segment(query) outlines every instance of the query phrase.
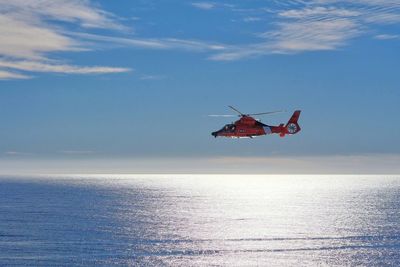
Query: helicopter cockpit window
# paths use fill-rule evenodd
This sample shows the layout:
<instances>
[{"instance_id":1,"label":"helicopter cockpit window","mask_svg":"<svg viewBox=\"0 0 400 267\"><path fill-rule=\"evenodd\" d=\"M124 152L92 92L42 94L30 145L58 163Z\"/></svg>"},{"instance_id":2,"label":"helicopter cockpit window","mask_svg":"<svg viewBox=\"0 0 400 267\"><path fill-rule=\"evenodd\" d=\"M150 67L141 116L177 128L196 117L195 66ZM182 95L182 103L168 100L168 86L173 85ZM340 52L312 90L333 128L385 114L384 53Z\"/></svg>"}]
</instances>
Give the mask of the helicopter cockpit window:
<instances>
[{"instance_id":1,"label":"helicopter cockpit window","mask_svg":"<svg viewBox=\"0 0 400 267\"><path fill-rule=\"evenodd\" d=\"M223 129L224 129L225 132L234 132L236 127L235 126L234 124L228 124L226 125L225 125Z\"/></svg>"}]
</instances>

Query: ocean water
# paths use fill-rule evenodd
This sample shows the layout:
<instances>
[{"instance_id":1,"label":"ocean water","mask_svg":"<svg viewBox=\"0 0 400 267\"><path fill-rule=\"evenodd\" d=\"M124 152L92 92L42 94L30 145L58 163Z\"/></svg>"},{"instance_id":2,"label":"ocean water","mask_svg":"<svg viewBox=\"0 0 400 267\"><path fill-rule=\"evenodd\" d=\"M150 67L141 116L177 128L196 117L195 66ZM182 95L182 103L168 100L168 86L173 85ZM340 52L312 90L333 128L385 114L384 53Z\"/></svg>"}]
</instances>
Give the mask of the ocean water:
<instances>
[{"instance_id":1,"label":"ocean water","mask_svg":"<svg viewBox=\"0 0 400 267\"><path fill-rule=\"evenodd\" d=\"M0 266L32 265L37 266L106 266L115 265L150 266L400 266L400 177L387 176L268 176L225 175L76 175L72 176L15 177L7 176L0 177Z\"/></svg>"}]
</instances>

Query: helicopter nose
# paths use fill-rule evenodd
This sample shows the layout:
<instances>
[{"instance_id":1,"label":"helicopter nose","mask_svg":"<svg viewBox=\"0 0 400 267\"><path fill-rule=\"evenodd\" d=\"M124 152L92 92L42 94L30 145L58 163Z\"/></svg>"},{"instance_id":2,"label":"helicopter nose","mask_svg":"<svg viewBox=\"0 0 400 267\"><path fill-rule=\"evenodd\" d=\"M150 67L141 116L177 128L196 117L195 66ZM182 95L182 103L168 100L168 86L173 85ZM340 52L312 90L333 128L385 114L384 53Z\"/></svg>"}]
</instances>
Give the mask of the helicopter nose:
<instances>
[{"instance_id":1,"label":"helicopter nose","mask_svg":"<svg viewBox=\"0 0 400 267\"><path fill-rule=\"evenodd\" d=\"M213 132L210 134L216 138L217 136L217 132Z\"/></svg>"}]
</instances>

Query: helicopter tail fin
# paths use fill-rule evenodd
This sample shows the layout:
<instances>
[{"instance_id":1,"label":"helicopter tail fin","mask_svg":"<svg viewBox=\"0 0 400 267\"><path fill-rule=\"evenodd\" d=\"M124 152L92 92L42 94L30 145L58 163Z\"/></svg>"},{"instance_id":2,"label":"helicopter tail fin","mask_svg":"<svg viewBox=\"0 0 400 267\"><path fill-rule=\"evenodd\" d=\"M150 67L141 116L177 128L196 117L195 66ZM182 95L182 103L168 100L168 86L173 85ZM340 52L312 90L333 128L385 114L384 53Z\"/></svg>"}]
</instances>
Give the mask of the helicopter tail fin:
<instances>
[{"instance_id":1,"label":"helicopter tail fin","mask_svg":"<svg viewBox=\"0 0 400 267\"><path fill-rule=\"evenodd\" d=\"M286 129L286 133L289 134L294 134L298 133L301 129L298 123L298 120L300 116L301 110L296 110L291 117L287 123L285 127Z\"/></svg>"}]
</instances>

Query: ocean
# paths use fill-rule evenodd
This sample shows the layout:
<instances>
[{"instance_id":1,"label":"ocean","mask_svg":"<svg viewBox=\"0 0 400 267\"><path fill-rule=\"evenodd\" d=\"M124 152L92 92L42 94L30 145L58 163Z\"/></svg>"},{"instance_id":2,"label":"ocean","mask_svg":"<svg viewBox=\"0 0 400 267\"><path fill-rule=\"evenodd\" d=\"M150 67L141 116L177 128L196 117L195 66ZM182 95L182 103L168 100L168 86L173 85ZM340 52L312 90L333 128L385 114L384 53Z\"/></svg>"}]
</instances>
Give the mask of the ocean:
<instances>
[{"instance_id":1,"label":"ocean","mask_svg":"<svg viewBox=\"0 0 400 267\"><path fill-rule=\"evenodd\" d=\"M0 177L0 266L110 266L114 265L139 266L400 266L400 177L384 175L379 176L291 175L109 175L5 176Z\"/></svg>"}]
</instances>

